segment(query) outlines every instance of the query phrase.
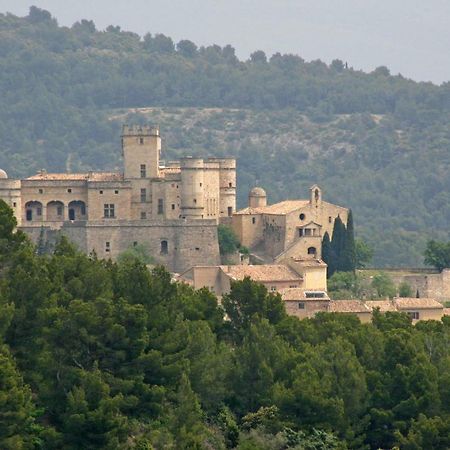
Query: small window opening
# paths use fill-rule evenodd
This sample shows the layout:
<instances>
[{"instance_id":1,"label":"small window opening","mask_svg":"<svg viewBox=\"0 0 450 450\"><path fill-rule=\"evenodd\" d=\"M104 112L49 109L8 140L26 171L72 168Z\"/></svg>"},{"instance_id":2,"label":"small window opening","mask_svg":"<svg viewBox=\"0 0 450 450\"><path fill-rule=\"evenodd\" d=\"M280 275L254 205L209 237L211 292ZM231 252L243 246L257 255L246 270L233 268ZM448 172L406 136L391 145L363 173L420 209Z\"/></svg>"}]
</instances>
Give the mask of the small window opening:
<instances>
[{"instance_id":1,"label":"small window opening","mask_svg":"<svg viewBox=\"0 0 450 450\"><path fill-rule=\"evenodd\" d=\"M146 212L142 211L140 214L141 219L146 219L147 217Z\"/></svg>"},{"instance_id":2,"label":"small window opening","mask_svg":"<svg viewBox=\"0 0 450 450\"><path fill-rule=\"evenodd\" d=\"M105 252L110 252L111 246L110 247L110 243L111 242L107 241L105 243Z\"/></svg>"},{"instance_id":3,"label":"small window opening","mask_svg":"<svg viewBox=\"0 0 450 450\"><path fill-rule=\"evenodd\" d=\"M159 214L163 214L164 212L164 206L163 199L158 199L157 213Z\"/></svg>"},{"instance_id":4,"label":"small window opening","mask_svg":"<svg viewBox=\"0 0 450 450\"><path fill-rule=\"evenodd\" d=\"M175 210L175 204L172 204L171 207L172 210Z\"/></svg>"},{"instance_id":5,"label":"small window opening","mask_svg":"<svg viewBox=\"0 0 450 450\"><path fill-rule=\"evenodd\" d=\"M330 215L328 219L329 223L332 223L332 218Z\"/></svg>"},{"instance_id":6,"label":"small window opening","mask_svg":"<svg viewBox=\"0 0 450 450\"><path fill-rule=\"evenodd\" d=\"M103 190L101 190L100 189L99 194L103 194Z\"/></svg>"},{"instance_id":7,"label":"small window opening","mask_svg":"<svg viewBox=\"0 0 450 450\"><path fill-rule=\"evenodd\" d=\"M304 220L305 218L305 214L303 213L302 212L299 216L300 221L301 220Z\"/></svg>"},{"instance_id":8,"label":"small window opening","mask_svg":"<svg viewBox=\"0 0 450 450\"><path fill-rule=\"evenodd\" d=\"M162 240L161 243L161 254L167 254L168 252L168 241L166 240Z\"/></svg>"},{"instance_id":9,"label":"small window opening","mask_svg":"<svg viewBox=\"0 0 450 450\"><path fill-rule=\"evenodd\" d=\"M307 251L308 251L308 255L314 255L315 257L316 253L316 248L314 247L309 247Z\"/></svg>"},{"instance_id":10,"label":"small window opening","mask_svg":"<svg viewBox=\"0 0 450 450\"><path fill-rule=\"evenodd\" d=\"M115 190L115 194L119 194L119 191L117 190Z\"/></svg>"},{"instance_id":11,"label":"small window opening","mask_svg":"<svg viewBox=\"0 0 450 450\"><path fill-rule=\"evenodd\" d=\"M142 137L139 138L139 143L142 144L144 144L144 138Z\"/></svg>"},{"instance_id":12,"label":"small window opening","mask_svg":"<svg viewBox=\"0 0 450 450\"><path fill-rule=\"evenodd\" d=\"M231 206L227 208L228 216L231 217L233 212L233 208Z\"/></svg>"},{"instance_id":13,"label":"small window opening","mask_svg":"<svg viewBox=\"0 0 450 450\"><path fill-rule=\"evenodd\" d=\"M140 193L140 198L141 202L146 202L147 200L147 192L145 188L141 188Z\"/></svg>"},{"instance_id":14,"label":"small window opening","mask_svg":"<svg viewBox=\"0 0 450 450\"><path fill-rule=\"evenodd\" d=\"M229 187L232 187L232 183L230 181L229 183Z\"/></svg>"},{"instance_id":15,"label":"small window opening","mask_svg":"<svg viewBox=\"0 0 450 450\"><path fill-rule=\"evenodd\" d=\"M252 219L252 224L255 224L256 223L256 219L254 216Z\"/></svg>"},{"instance_id":16,"label":"small window opening","mask_svg":"<svg viewBox=\"0 0 450 450\"><path fill-rule=\"evenodd\" d=\"M68 193L72 193L72 189L70 188L68 189L67 190Z\"/></svg>"},{"instance_id":17,"label":"small window opening","mask_svg":"<svg viewBox=\"0 0 450 450\"><path fill-rule=\"evenodd\" d=\"M141 164L140 167L140 176L141 178L145 178L146 176L146 166L145 164Z\"/></svg>"},{"instance_id":18,"label":"small window opening","mask_svg":"<svg viewBox=\"0 0 450 450\"><path fill-rule=\"evenodd\" d=\"M39 194L43 194L43 189L40 189L38 190Z\"/></svg>"},{"instance_id":19,"label":"small window opening","mask_svg":"<svg viewBox=\"0 0 450 450\"><path fill-rule=\"evenodd\" d=\"M303 302L299 302L298 304L298 308L301 309L305 309L305 303Z\"/></svg>"}]
</instances>

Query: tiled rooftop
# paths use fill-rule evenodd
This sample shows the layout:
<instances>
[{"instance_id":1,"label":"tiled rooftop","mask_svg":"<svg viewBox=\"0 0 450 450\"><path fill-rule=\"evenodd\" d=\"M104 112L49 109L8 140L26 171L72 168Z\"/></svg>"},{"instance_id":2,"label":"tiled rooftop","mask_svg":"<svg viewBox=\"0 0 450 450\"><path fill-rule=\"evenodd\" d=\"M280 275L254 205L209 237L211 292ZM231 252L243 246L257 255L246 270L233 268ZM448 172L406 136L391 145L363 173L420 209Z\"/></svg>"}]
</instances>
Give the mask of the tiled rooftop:
<instances>
[{"instance_id":1,"label":"tiled rooftop","mask_svg":"<svg viewBox=\"0 0 450 450\"><path fill-rule=\"evenodd\" d=\"M435 299L429 298L415 298L397 297L399 298L394 298L394 302L398 309L434 309L438 308L439 309L443 309L443 305Z\"/></svg>"},{"instance_id":2,"label":"tiled rooftop","mask_svg":"<svg viewBox=\"0 0 450 450\"><path fill-rule=\"evenodd\" d=\"M310 289L298 288L286 288L284 289L280 289L279 292L281 296L284 301L294 301L298 300L305 301L329 301L329 298L326 292L317 290L315 291ZM323 294L323 297L321 298L306 296L306 293L319 294Z\"/></svg>"},{"instance_id":3,"label":"tiled rooftop","mask_svg":"<svg viewBox=\"0 0 450 450\"><path fill-rule=\"evenodd\" d=\"M264 214L285 215L298 209L309 205L309 200L287 200L275 204L256 208L252 208L248 207L237 212L236 214Z\"/></svg>"},{"instance_id":4,"label":"tiled rooftop","mask_svg":"<svg viewBox=\"0 0 450 450\"><path fill-rule=\"evenodd\" d=\"M232 278L236 280L241 280L245 277L249 277L253 280L262 282L275 281L298 281L303 280L301 276L287 266L283 265L234 265L229 266L220 266L223 271Z\"/></svg>"},{"instance_id":5,"label":"tiled rooftop","mask_svg":"<svg viewBox=\"0 0 450 450\"><path fill-rule=\"evenodd\" d=\"M371 301L367 301L366 304L369 308L373 310L377 308L379 308L380 312L397 311L396 307L392 301L388 300L375 300Z\"/></svg>"},{"instance_id":6,"label":"tiled rooftop","mask_svg":"<svg viewBox=\"0 0 450 450\"><path fill-rule=\"evenodd\" d=\"M54 173L40 172L28 178L25 180L48 181L123 181L123 175L118 172L99 172L77 173Z\"/></svg>"},{"instance_id":7,"label":"tiled rooftop","mask_svg":"<svg viewBox=\"0 0 450 450\"><path fill-rule=\"evenodd\" d=\"M371 309L365 304L359 300L332 300L329 304L328 312L351 313L366 313L364 312L370 313Z\"/></svg>"}]
</instances>

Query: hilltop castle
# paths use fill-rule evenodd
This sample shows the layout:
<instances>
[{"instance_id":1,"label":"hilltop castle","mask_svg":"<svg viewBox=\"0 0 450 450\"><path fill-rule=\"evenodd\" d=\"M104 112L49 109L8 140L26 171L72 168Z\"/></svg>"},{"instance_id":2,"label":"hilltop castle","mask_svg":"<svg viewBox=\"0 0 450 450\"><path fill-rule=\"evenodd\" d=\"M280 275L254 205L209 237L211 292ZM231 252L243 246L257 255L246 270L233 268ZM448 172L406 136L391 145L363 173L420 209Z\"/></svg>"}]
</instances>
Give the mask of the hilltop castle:
<instances>
[{"instance_id":1,"label":"hilltop castle","mask_svg":"<svg viewBox=\"0 0 450 450\"><path fill-rule=\"evenodd\" d=\"M326 230L331 236L334 219L337 215L347 221L347 209L322 201L322 192L318 186L312 186L309 200L289 200L268 206L264 190L256 187L250 192L248 208L236 212L236 161L232 158L210 158L206 159L187 157L165 164L160 161L161 141L159 129L154 127L123 125L122 137L123 172L51 173L44 171L23 180L9 179L5 171L0 170L0 197L8 203L14 211L19 227L37 241L44 232L46 239L53 240L61 230L84 252L95 251L100 258L114 258L130 247L144 244L155 259L173 271L182 272L196 265L216 265L220 263L217 230L218 223L225 223L232 226L243 245L249 247L265 262L294 258L320 261L322 236Z\"/></svg>"}]
</instances>

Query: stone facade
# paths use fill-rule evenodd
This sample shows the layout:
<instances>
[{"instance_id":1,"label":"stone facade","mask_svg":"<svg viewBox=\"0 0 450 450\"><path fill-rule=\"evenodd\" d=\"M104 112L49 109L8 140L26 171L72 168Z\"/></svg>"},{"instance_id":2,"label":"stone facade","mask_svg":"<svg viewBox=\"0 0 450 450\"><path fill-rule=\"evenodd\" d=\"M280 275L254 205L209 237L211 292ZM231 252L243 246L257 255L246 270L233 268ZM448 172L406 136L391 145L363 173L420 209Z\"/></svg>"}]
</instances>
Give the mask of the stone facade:
<instances>
[{"instance_id":1,"label":"stone facade","mask_svg":"<svg viewBox=\"0 0 450 450\"><path fill-rule=\"evenodd\" d=\"M22 180L10 180L4 171L0 171L0 197L12 207L20 227L36 240L43 232L50 237L54 230L62 230L86 253L95 250L99 256L114 258L124 250L138 244L145 244L156 260L165 264L172 270L183 271L195 264L216 264L220 263L217 236L217 225L221 219L231 217L236 208L236 161L231 158L217 158L203 159L187 157L175 162L164 163L160 160L161 148L161 139L158 128L147 126L123 126L122 145L124 172L53 173L42 172Z\"/></svg>"},{"instance_id":2,"label":"stone facade","mask_svg":"<svg viewBox=\"0 0 450 450\"><path fill-rule=\"evenodd\" d=\"M287 200L271 205L267 205L266 193L263 189L258 187L251 190L249 196L249 206L233 215L232 220L232 226L242 245L247 247L264 261L269 262L277 262L286 258L321 259L321 245L323 237L326 231L332 237L334 221L338 215L345 224L348 218L348 209L323 201L321 188L315 185L310 188L310 195L308 200Z\"/></svg>"}]
</instances>

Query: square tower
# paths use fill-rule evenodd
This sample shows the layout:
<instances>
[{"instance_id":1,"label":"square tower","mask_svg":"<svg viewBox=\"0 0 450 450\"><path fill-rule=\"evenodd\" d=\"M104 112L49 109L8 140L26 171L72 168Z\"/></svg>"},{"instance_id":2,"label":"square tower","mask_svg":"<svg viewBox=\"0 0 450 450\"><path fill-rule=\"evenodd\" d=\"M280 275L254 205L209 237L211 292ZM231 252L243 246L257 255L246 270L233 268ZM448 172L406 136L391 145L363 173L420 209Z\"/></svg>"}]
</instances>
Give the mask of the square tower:
<instances>
[{"instance_id":1,"label":"square tower","mask_svg":"<svg viewBox=\"0 0 450 450\"><path fill-rule=\"evenodd\" d=\"M122 133L122 150L124 162L124 179L159 178L159 166L161 147L161 140L158 127L152 127L148 125L142 126L132 126L124 125Z\"/></svg>"}]
</instances>

